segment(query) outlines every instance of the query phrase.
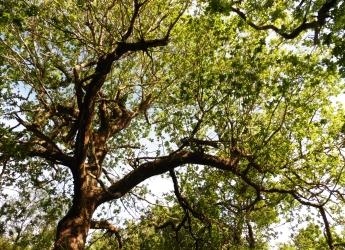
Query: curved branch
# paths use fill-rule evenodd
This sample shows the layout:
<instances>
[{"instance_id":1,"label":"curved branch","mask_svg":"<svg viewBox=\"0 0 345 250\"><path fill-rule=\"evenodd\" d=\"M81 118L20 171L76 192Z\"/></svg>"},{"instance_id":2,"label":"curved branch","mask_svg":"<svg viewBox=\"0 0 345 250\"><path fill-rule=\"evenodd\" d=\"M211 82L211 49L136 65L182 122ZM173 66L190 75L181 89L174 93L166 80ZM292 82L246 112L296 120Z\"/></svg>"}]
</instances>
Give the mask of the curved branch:
<instances>
[{"instance_id":1,"label":"curved branch","mask_svg":"<svg viewBox=\"0 0 345 250\"><path fill-rule=\"evenodd\" d=\"M140 183L149 178L156 175L162 174L175 168L181 166L185 164L194 164L205 165L232 172L237 175L241 174L237 166L239 159L237 158L229 159L211 155L205 154L201 152L180 151L167 156L158 158L152 161L148 162L142 164L115 183L108 188L108 192L104 192L99 199L100 204L107 201L117 198L121 197L127 193L133 188ZM109 193L114 194L109 196Z\"/></svg>"},{"instance_id":2,"label":"curved branch","mask_svg":"<svg viewBox=\"0 0 345 250\"><path fill-rule=\"evenodd\" d=\"M154 47L165 46L168 42L168 38L164 37L166 38L160 39L156 39L144 41L134 42L133 43L119 42L117 48L113 52L106 55L100 58L98 62L94 73L90 82L86 87L86 92L81 107L80 113L77 124L78 124L78 131L75 146L75 152L77 165L83 164L86 158L87 146L89 142L90 138L91 125L94 114L96 99L97 95L105 81L107 76L111 69L113 62L118 60L126 53L132 51L142 51Z\"/></svg>"},{"instance_id":3,"label":"curved branch","mask_svg":"<svg viewBox=\"0 0 345 250\"><path fill-rule=\"evenodd\" d=\"M208 219L208 218L204 216L205 215L195 210L189 203L186 199L187 198L183 197L179 189L178 181L174 170L170 170L170 175L173 181L174 187L174 192L180 206L187 212L190 211L193 216L202 222L208 224L208 226L212 224L211 223Z\"/></svg>"},{"instance_id":4,"label":"curved branch","mask_svg":"<svg viewBox=\"0 0 345 250\"><path fill-rule=\"evenodd\" d=\"M272 30L281 36L286 39L293 39L300 35L300 33L307 30L313 29L315 30L315 34L317 37L319 29L326 23L326 18L329 17L329 13L332 8L336 7L337 0L327 0L322 6L319 10L316 20L309 22L307 22L305 18L302 23L296 28L289 33L284 31L283 29L271 24L267 25L258 25L248 20L247 16L244 12L239 9L234 7L230 7L230 10L235 13L245 21L246 21L248 25L257 30Z\"/></svg>"},{"instance_id":5,"label":"curved branch","mask_svg":"<svg viewBox=\"0 0 345 250\"><path fill-rule=\"evenodd\" d=\"M119 232L119 229L117 228L109 222L105 220L97 221L92 220L90 228L95 229L107 230L107 232L115 235L117 239L119 246L119 248L122 248L122 240L121 236Z\"/></svg>"}]
</instances>

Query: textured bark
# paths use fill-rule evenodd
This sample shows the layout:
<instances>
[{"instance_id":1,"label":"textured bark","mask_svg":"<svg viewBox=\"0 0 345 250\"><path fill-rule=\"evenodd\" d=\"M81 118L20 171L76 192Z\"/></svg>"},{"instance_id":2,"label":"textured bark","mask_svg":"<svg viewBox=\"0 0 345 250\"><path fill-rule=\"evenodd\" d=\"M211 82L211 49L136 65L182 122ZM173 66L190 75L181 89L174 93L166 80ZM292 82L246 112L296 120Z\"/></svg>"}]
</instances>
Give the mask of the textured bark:
<instances>
[{"instance_id":1,"label":"textured bark","mask_svg":"<svg viewBox=\"0 0 345 250\"><path fill-rule=\"evenodd\" d=\"M94 209L89 206L82 207L78 206L73 206L64 218L59 222L57 230L55 246L54 247L55 250L69 249L74 250L84 249L87 235L90 228L90 222Z\"/></svg>"},{"instance_id":2,"label":"textured bark","mask_svg":"<svg viewBox=\"0 0 345 250\"><path fill-rule=\"evenodd\" d=\"M111 69L113 62L119 60L121 56L130 51L138 51L147 49L153 47L165 46L168 42L168 35L162 39L158 39L143 41L132 43L120 42L114 51L100 58L97 63L95 71L91 78L84 95L79 88L80 82L76 80L76 94L78 101L79 114L76 124L76 137L74 147L74 151L73 164L68 162L74 181L74 189L73 202L72 206L64 218L60 221L58 225L54 250L68 249L75 250L84 249L87 235L91 225L92 214L100 203L100 198L104 196L108 191L103 190L104 188L99 179L102 167L102 162L107 152L105 145L108 138L128 126L131 120L136 114L141 111L139 106L137 113L129 111L124 108L119 111L118 117L106 118L105 103L99 107L102 120L101 126L98 132L93 131L92 125L95 115L97 96L99 94L107 76ZM99 183L103 188L99 188ZM117 198L113 195L112 198Z\"/></svg>"},{"instance_id":3,"label":"textured bark","mask_svg":"<svg viewBox=\"0 0 345 250\"><path fill-rule=\"evenodd\" d=\"M94 212L98 205L96 197L99 191L96 186L96 181L89 176L88 176L82 181L82 185L74 185L77 187L81 187L81 189L75 191L75 193L72 206L68 212L64 217L58 224L55 243L54 250L80 250L85 248L86 238L90 229L92 216Z\"/></svg>"}]
</instances>

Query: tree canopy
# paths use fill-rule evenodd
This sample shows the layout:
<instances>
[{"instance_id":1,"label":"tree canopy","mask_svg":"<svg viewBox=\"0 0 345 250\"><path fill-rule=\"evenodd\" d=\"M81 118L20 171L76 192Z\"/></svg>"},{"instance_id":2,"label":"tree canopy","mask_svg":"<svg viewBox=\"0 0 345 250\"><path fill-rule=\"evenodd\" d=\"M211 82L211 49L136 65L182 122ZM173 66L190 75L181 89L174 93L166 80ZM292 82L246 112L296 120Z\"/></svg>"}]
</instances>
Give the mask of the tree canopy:
<instances>
[{"instance_id":1,"label":"tree canopy","mask_svg":"<svg viewBox=\"0 0 345 250\"><path fill-rule=\"evenodd\" d=\"M345 2L335 0L296 1L168 0L77 0L5 0L0 4L0 205L0 248L47 249L54 245L54 249L250 249L269 249L279 237L276 228L283 224L290 225L289 236L279 245L279 249L342 249L345 245L344 215L345 191L344 163L345 111L343 104L345 61ZM144 182L155 175L171 185L171 191L152 200L163 187ZM124 215L135 210L134 220Z\"/></svg>"}]
</instances>

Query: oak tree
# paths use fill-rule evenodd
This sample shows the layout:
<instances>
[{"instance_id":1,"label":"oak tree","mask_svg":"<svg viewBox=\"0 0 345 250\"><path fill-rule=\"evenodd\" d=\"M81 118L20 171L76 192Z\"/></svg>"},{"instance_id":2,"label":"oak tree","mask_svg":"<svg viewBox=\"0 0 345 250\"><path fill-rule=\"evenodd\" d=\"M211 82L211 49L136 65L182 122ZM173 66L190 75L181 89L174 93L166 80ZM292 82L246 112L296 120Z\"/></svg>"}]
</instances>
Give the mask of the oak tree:
<instances>
[{"instance_id":1,"label":"oak tree","mask_svg":"<svg viewBox=\"0 0 345 250\"><path fill-rule=\"evenodd\" d=\"M169 173L176 198L173 208L156 213L160 216L149 225L142 222L148 229L167 230L165 237L183 235L182 247L240 246L254 249L263 248L269 239L263 232L280 219L305 207L314 219L319 218L327 246L332 250L344 244L335 229L343 221L344 191L344 108L334 100L343 92L342 74L344 63L344 2L335 0L313 1L264 1L110 0L27 0L23 1L7 1L1 5L0 64L1 103L0 152L1 169L0 180L1 196L9 200L2 201L3 229L10 215L23 210L23 222L14 230L17 237L29 229L28 220L40 221L39 228L45 227L43 222L59 220L56 230L54 249L84 249L90 229L102 229L115 235L120 248L124 244L119 227L106 220L105 214L95 214L96 209L130 196L140 197L140 184L153 176ZM218 232L206 241L206 232ZM8 192L8 188L15 189L19 194ZM128 232L127 242L133 240ZM10 202L11 195L16 201Z\"/></svg>"}]
</instances>

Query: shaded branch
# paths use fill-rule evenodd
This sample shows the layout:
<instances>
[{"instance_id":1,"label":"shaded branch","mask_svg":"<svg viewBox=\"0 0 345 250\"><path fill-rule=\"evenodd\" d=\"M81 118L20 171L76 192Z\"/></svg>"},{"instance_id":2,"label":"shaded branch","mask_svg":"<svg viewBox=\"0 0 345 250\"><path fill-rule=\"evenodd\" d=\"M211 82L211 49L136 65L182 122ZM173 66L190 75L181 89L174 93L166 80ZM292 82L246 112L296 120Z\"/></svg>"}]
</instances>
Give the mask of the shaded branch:
<instances>
[{"instance_id":1,"label":"shaded branch","mask_svg":"<svg viewBox=\"0 0 345 250\"><path fill-rule=\"evenodd\" d=\"M17 121L22 125L29 131L33 133L35 137L37 137L40 141L34 140L30 142L24 142L18 145L24 149L28 151L30 156L37 156L59 164L62 164L66 166L71 167L73 158L63 153L60 148L56 145L52 139L44 134L39 130L37 126L30 124L26 122L17 115L16 116ZM37 145L41 146L41 149L37 148Z\"/></svg>"},{"instance_id":2,"label":"shaded branch","mask_svg":"<svg viewBox=\"0 0 345 250\"><path fill-rule=\"evenodd\" d=\"M123 244L122 245L122 240L121 236L119 232L119 229L117 228L109 222L105 220L97 221L92 220L91 223L90 228L95 229L97 229L106 230L108 233L113 234L116 236L119 246L119 248L122 248Z\"/></svg>"},{"instance_id":3,"label":"shaded branch","mask_svg":"<svg viewBox=\"0 0 345 250\"><path fill-rule=\"evenodd\" d=\"M28 152L28 155L32 157L39 157L47 160L53 163L60 164L61 164L70 168L72 167L74 158L70 156L51 150L44 148L35 148L31 146L28 146L27 143L22 144L24 145L20 145L24 150L30 148Z\"/></svg>"},{"instance_id":4,"label":"shaded branch","mask_svg":"<svg viewBox=\"0 0 345 250\"><path fill-rule=\"evenodd\" d=\"M330 227L326 214L325 210L323 206L320 206L319 209L319 211L322 217L324 222L326 238L329 249L333 250L334 248L333 240L331 231Z\"/></svg>"},{"instance_id":5,"label":"shaded branch","mask_svg":"<svg viewBox=\"0 0 345 250\"><path fill-rule=\"evenodd\" d=\"M248 220L246 220L246 224L248 231L247 240L249 244L249 249L255 249L255 241L254 234L252 226Z\"/></svg>"},{"instance_id":6,"label":"shaded branch","mask_svg":"<svg viewBox=\"0 0 345 250\"><path fill-rule=\"evenodd\" d=\"M288 194L292 196L302 204L318 208L321 205L312 203L302 199L295 190L288 189L270 188L268 189L252 181L247 175L247 173L243 172L237 167L240 159L238 155L231 158L225 158L218 156L209 155L201 152L179 151L167 156L155 158L151 161L142 164L109 187L107 192L103 193L99 199L99 204L113 199L122 197L138 184L151 177L157 175L162 174L175 168L187 164L194 164L203 165L230 172L239 177L245 182L256 190L258 194L261 192L272 193ZM259 200L261 195L256 195Z\"/></svg>"},{"instance_id":7,"label":"shaded branch","mask_svg":"<svg viewBox=\"0 0 345 250\"><path fill-rule=\"evenodd\" d=\"M140 4L138 0L134 0L134 8L132 16L130 20L129 26L127 30L123 36L122 37L122 41L125 41L130 37L133 32L135 22L139 15L140 8L149 0L142 1L144 2Z\"/></svg>"},{"instance_id":8,"label":"shaded branch","mask_svg":"<svg viewBox=\"0 0 345 250\"><path fill-rule=\"evenodd\" d=\"M173 230L175 233L175 237L178 242L178 234L181 229L184 224L185 226L186 220L187 222L188 216L186 212L181 220L176 226L173 220L169 220L160 225L154 224L153 223L154 228L159 230L164 229L170 226Z\"/></svg>"},{"instance_id":9,"label":"shaded branch","mask_svg":"<svg viewBox=\"0 0 345 250\"><path fill-rule=\"evenodd\" d=\"M135 22L138 18L140 9L148 0L144 0L141 4L138 0L134 0L134 7L133 14L130 20L128 28L123 36L121 41L118 42L116 48L111 52L100 57L97 62L94 73L86 78L89 83L85 87L85 94L82 93L83 90L79 78L75 76L76 84L76 94L78 96L78 104L80 112L76 123L77 127L77 133L75 143L75 149L74 154L76 159L77 171L84 171L82 167L87 156L87 150L91 135L91 124L94 116L95 110L96 97L104 83L108 74L110 73L113 62L118 60L125 54L129 52L144 51L148 50L150 48L165 46L168 44L171 30L175 25L186 9L188 5L185 5L174 20L167 29L163 38L157 39L145 40L144 38L136 42L126 42L133 32ZM147 104L143 103L144 106Z\"/></svg>"},{"instance_id":10,"label":"shaded branch","mask_svg":"<svg viewBox=\"0 0 345 250\"><path fill-rule=\"evenodd\" d=\"M209 225L211 224L209 220L202 214L194 209L182 195L180 192L176 175L173 169L169 171L171 177L173 181L174 187L174 192L180 206L187 212L191 212L191 213L194 217L198 219L202 222L205 223L205 222Z\"/></svg>"}]
</instances>

